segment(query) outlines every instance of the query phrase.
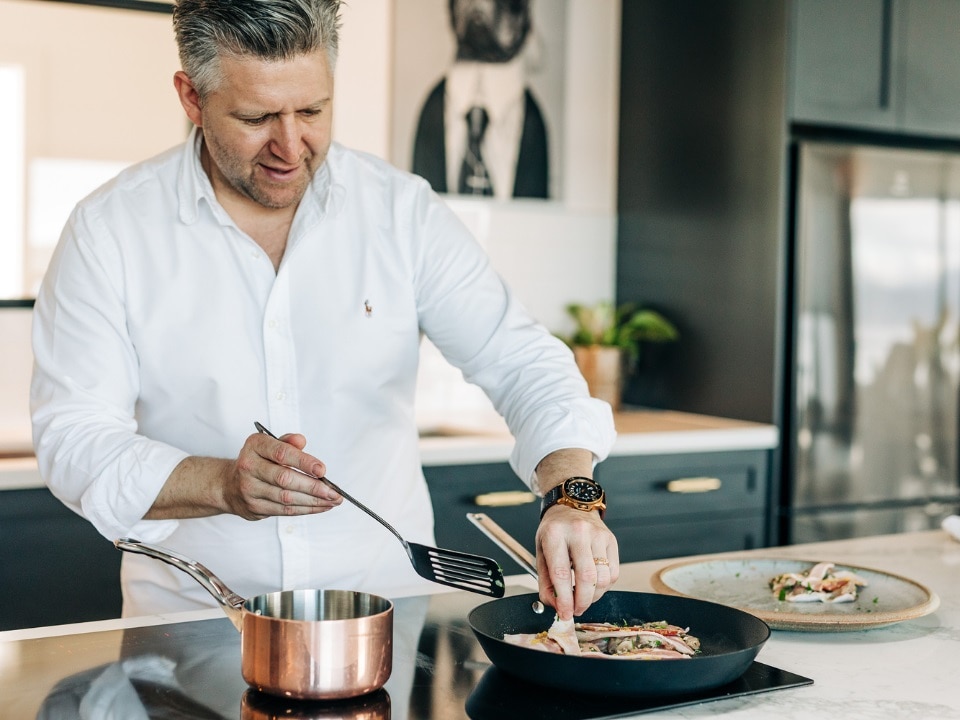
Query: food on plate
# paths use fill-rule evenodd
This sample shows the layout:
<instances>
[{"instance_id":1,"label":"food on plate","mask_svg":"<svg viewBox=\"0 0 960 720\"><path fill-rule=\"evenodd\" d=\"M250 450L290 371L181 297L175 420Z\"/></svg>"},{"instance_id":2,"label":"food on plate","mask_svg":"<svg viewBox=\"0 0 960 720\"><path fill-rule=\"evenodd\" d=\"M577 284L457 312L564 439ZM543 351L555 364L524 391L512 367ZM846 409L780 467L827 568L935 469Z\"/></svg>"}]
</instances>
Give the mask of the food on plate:
<instances>
[{"instance_id":1,"label":"food on plate","mask_svg":"<svg viewBox=\"0 0 960 720\"><path fill-rule=\"evenodd\" d=\"M700 640L689 634L689 628L683 628L661 621L632 625L605 623L575 623L572 619L564 621L556 619L550 628L540 633L524 634L504 634L504 640L508 643L545 652L595 658L647 660L672 659L688 659L700 651Z\"/></svg>"},{"instance_id":2,"label":"food on plate","mask_svg":"<svg viewBox=\"0 0 960 720\"><path fill-rule=\"evenodd\" d=\"M867 587L867 581L849 570L837 570L834 563L823 562L815 565L805 572L799 573L783 573L772 578L768 583L775 597L780 601L795 602L827 602L831 603L852 602L856 599L860 587Z\"/></svg>"}]
</instances>

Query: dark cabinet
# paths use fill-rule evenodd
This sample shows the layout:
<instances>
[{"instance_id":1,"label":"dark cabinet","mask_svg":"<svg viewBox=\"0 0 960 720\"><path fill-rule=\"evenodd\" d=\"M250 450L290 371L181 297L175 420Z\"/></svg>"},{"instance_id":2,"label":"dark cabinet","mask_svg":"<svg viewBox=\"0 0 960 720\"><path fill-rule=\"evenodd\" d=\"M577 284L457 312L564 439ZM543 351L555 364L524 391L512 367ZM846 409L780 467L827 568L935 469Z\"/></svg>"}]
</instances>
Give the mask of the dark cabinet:
<instances>
[{"instance_id":1,"label":"dark cabinet","mask_svg":"<svg viewBox=\"0 0 960 720\"><path fill-rule=\"evenodd\" d=\"M622 4L616 301L635 302L661 310L679 326L680 342L645 349L640 360L650 366L631 378L625 399L628 404L768 423L778 418L778 356L785 195L787 3L770 0L646 0Z\"/></svg>"},{"instance_id":2,"label":"dark cabinet","mask_svg":"<svg viewBox=\"0 0 960 720\"><path fill-rule=\"evenodd\" d=\"M519 574L525 571L466 518L467 513L486 513L531 552L535 554L535 535L539 521L540 502L519 479L507 462L448 466L431 466L423 468L430 491L434 511L436 541L440 547L483 555L496 559L507 574Z\"/></svg>"},{"instance_id":3,"label":"dark cabinet","mask_svg":"<svg viewBox=\"0 0 960 720\"><path fill-rule=\"evenodd\" d=\"M596 468L596 477L611 498L605 521L617 537L622 560L631 561L748 549L769 545L767 514L770 477L769 451L760 449L701 453L610 457Z\"/></svg>"},{"instance_id":4,"label":"dark cabinet","mask_svg":"<svg viewBox=\"0 0 960 720\"><path fill-rule=\"evenodd\" d=\"M768 544L767 515L770 475L769 450L754 450L611 457L596 467L595 476L609 495L606 522L618 539L622 562L754 548ZM509 575L523 571L465 518L468 512L485 512L534 553L540 501L531 496L506 463L423 468L434 504L436 540L440 546L494 557Z\"/></svg>"},{"instance_id":5,"label":"dark cabinet","mask_svg":"<svg viewBox=\"0 0 960 720\"><path fill-rule=\"evenodd\" d=\"M121 554L85 520L68 509L45 488L0 491L0 585L4 590L0 611L0 630L4 630L118 618L122 604L119 577Z\"/></svg>"},{"instance_id":6,"label":"dark cabinet","mask_svg":"<svg viewBox=\"0 0 960 720\"><path fill-rule=\"evenodd\" d=\"M960 0L859 0L850 3L831 0L795 0L791 22L791 120L801 122L940 136L960 136L960 55L955 51L960 41Z\"/></svg>"}]
</instances>

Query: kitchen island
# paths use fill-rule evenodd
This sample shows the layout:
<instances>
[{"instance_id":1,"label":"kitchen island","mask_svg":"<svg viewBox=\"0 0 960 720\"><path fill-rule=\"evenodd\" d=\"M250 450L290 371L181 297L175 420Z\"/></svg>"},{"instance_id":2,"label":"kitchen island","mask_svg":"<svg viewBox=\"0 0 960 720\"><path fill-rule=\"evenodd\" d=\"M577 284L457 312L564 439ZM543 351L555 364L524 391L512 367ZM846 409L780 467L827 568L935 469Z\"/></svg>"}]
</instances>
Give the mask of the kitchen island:
<instances>
[{"instance_id":1,"label":"kitchen island","mask_svg":"<svg viewBox=\"0 0 960 720\"><path fill-rule=\"evenodd\" d=\"M757 658L757 662L814 680L813 684L659 710L658 716L687 718L720 715L756 720L820 717L874 718L913 717L928 720L960 718L960 699L955 680L960 634L960 543L941 530L702 556L713 559L741 557L825 560L897 574L923 584L940 597L940 607L932 614L888 626L852 632L799 632L775 630ZM124 708L123 703L176 702L183 718L241 718L241 704L264 700L247 692L239 675L239 636L219 610L192 613L0 632L0 718L75 718L79 704L102 713L85 717L149 717L132 713L107 716L106 708ZM436 595L397 599L394 673L384 692L324 714L304 714L300 717L386 717L381 711L390 706L394 720L454 720L467 717L466 705L477 700L476 687L489 679L490 667L466 624L467 611L485 600L478 596L440 590ZM545 718L631 717L608 699L595 702L595 714L574 716L567 712L578 704L559 698L556 691L525 687L524 702L543 697ZM673 560L653 560L626 565L616 589L651 592L651 576ZM532 589L530 577L510 577L510 593ZM508 714L498 713L497 720L511 720Z\"/></svg>"}]
</instances>

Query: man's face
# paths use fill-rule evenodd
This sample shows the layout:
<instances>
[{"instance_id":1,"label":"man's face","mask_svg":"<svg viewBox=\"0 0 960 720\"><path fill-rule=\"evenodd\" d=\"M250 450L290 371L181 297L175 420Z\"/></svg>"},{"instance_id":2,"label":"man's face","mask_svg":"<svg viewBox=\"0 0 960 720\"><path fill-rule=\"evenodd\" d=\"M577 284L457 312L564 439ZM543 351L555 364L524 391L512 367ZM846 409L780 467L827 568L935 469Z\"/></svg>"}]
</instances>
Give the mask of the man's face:
<instances>
[{"instance_id":1,"label":"man's face","mask_svg":"<svg viewBox=\"0 0 960 720\"><path fill-rule=\"evenodd\" d=\"M258 205L270 209L295 208L303 196L314 174L326 157L331 141L333 79L329 71L326 52L321 50L291 60L271 61L248 57L222 57L223 83L205 97L199 108L199 121L191 117L202 128L205 142L205 166L220 202Z\"/></svg>"},{"instance_id":2,"label":"man's face","mask_svg":"<svg viewBox=\"0 0 960 720\"><path fill-rule=\"evenodd\" d=\"M458 43L458 59L483 62L505 62L514 58L522 47L530 26L530 15L529 0L451 0L450 7L452 24Z\"/></svg>"}]
</instances>

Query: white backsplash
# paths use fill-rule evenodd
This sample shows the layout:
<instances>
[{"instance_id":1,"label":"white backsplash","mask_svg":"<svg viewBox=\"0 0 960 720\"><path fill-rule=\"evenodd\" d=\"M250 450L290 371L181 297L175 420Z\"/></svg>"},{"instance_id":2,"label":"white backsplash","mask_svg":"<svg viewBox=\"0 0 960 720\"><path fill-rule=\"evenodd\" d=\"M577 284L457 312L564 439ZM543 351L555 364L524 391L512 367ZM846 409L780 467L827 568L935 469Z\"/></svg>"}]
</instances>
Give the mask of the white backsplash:
<instances>
[{"instance_id":1,"label":"white backsplash","mask_svg":"<svg viewBox=\"0 0 960 720\"><path fill-rule=\"evenodd\" d=\"M451 205L485 247L494 265L530 313L552 332L566 333L573 329L564 309L569 302L591 303L603 299L613 299L615 275L616 220L611 214L572 211L559 204L534 201L495 203L457 198L450 200ZM447 363L433 345L426 340L422 349L417 404L417 419L420 427L429 429L443 425L469 428L502 427L502 422L483 392L465 382L458 370Z\"/></svg>"}]
</instances>

